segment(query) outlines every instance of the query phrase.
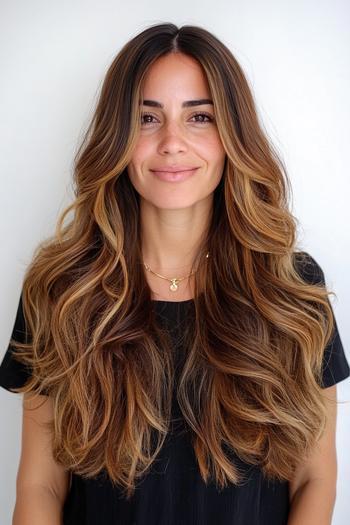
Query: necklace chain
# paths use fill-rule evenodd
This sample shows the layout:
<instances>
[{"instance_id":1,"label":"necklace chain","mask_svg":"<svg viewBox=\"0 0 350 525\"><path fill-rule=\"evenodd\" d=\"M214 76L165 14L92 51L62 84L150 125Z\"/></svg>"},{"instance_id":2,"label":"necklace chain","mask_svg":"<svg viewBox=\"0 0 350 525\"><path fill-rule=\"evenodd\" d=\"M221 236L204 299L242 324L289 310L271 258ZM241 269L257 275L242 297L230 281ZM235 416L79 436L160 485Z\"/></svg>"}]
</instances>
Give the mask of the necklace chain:
<instances>
[{"instance_id":1,"label":"necklace chain","mask_svg":"<svg viewBox=\"0 0 350 525\"><path fill-rule=\"evenodd\" d=\"M195 271L191 272L187 277L176 278L176 277L170 279L161 275L156 272L154 272L145 262L143 263L147 271L148 271L159 277L164 279L170 282L171 283L169 287L169 289L173 292L177 291L179 287L179 282L189 277L193 274L195 273ZM209 252L207 252L206 257L207 259L209 256Z\"/></svg>"}]
</instances>

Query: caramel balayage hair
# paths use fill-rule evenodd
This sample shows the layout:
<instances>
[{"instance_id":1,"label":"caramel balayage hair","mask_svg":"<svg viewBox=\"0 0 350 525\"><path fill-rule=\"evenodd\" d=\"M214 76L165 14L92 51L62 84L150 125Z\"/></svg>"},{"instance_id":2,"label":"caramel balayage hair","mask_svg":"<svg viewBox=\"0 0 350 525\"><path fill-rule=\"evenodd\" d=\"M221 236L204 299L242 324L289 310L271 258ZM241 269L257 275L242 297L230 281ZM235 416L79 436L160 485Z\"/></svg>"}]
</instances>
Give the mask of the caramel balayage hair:
<instances>
[{"instance_id":1,"label":"caramel balayage hair","mask_svg":"<svg viewBox=\"0 0 350 525\"><path fill-rule=\"evenodd\" d=\"M157 455L169 430L174 382L174 367L170 339L157 323L142 262L140 246L139 196L130 182L126 169L138 138L141 119L142 82L151 64L164 54L181 52L194 58L202 67L210 87L218 131L227 154L222 179L215 190L210 226L194 261L194 318L185 326L186 358L176 391L182 414L193 436L193 445L202 478L206 483L212 478L220 488L245 481L229 454L231 450L251 465L260 465L265 475L282 480L291 479L297 462L307 455L325 429L326 407L321 385L322 355L333 329L332 310L324 280L309 283L302 278L296 263L304 264L306 254L295 249L297 221L288 209L290 186L285 168L261 126L247 79L231 51L213 34L199 26L164 23L148 27L124 45L107 71L91 122L74 159L74 202L61 213L54 235L39 244L23 279L22 300L27 329L26 343L12 342L18 352L18 358L32 367L32 375L25 386L14 391L51 395L54 402L54 419L49 423L55 460L83 477L94 477L104 472L131 497L137 479L143 475ZM74 216L65 225L65 219L71 211ZM208 248L210 257L203 265Z\"/></svg>"}]
</instances>

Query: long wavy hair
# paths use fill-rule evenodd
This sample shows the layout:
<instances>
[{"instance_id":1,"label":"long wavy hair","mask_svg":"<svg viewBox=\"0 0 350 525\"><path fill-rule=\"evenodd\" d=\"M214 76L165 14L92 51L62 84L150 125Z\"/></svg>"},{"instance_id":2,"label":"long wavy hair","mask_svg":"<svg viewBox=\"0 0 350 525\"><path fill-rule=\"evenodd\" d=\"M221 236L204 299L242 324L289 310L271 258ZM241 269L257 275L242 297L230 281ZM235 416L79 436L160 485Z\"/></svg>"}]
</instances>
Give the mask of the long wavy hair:
<instances>
[{"instance_id":1,"label":"long wavy hair","mask_svg":"<svg viewBox=\"0 0 350 525\"><path fill-rule=\"evenodd\" d=\"M290 189L286 168L260 125L248 81L231 51L213 34L198 26L163 23L147 27L123 46L106 73L94 114L74 160L74 201L60 215L54 235L39 244L23 278L22 300L27 329L27 342L12 341L18 359L30 366L33 372L26 385L13 391L49 395L54 400L54 419L49 422L54 458L69 471L90 478L104 472L131 497L137 480L145 473L157 455L170 429L175 370L170 335L158 325L151 299L151 291L145 276L140 249L139 197L128 178L127 167L140 131L142 82L150 66L162 55L181 52L196 59L206 74L214 104L216 121L226 156L222 179L215 190L210 226L194 261L194 317L183 328L186 341L186 357L176 389L177 400L190 433L200 472L205 484L212 478L220 488L245 481L228 452L234 451L241 460L260 466L267 477L290 481L297 463L307 455L325 429L326 407L321 384L323 351L333 332L333 316L325 282L306 282L298 268L305 259L302 251L295 250L297 221L288 209ZM74 216L65 224L69 211ZM202 264L208 250L211 256Z\"/></svg>"}]
</instances>

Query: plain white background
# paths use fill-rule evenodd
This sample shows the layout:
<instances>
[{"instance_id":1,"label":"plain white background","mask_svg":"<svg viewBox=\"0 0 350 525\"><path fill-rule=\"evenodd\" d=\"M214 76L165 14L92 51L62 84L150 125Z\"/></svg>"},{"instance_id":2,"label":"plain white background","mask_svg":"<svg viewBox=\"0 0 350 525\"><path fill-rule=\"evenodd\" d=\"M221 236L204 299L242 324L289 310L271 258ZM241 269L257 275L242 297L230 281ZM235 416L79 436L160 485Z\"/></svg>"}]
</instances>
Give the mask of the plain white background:
<instances>
[{"instance_id":1,"label":"plain white background","mask_svg":"<svg viewBox=\"0 0 350 525\"><path fill-rule=\"evenodd\" d=\"M292 211L300 221L299 246L312 254L323 268L328 286L338 294L333 306L347 357L350 353L350 333L347 315L350 305L349 171L348 167L350 74L349 69L349 4L345 0L243 1L177 1L168 6L164 1L128 2L105 0L93 1L2 0L0 18L0 108L1 238L3 247L1 261L1 357L6 350L13 325L24 271L38 242L53 232L58 213L72 200L71 177L73 156L92 113L105 72L122 45L133 36L151 24L163 22L200 25L213 32L230 48L244 69L252 88L261 119L270 138L281 153L293 185ZM15 496L15 483L20 451L21 429L21 397L0 388L1 418L0 520L3 525L10 525ZM339 525L347 524L350 474L350 454L348 445L350 428L350 404L338 405L337 441L338 459L338 488L333 523ZM350 401L350 386L347 380L338 384L338 401Z\"/></svg>"}]
</instances>

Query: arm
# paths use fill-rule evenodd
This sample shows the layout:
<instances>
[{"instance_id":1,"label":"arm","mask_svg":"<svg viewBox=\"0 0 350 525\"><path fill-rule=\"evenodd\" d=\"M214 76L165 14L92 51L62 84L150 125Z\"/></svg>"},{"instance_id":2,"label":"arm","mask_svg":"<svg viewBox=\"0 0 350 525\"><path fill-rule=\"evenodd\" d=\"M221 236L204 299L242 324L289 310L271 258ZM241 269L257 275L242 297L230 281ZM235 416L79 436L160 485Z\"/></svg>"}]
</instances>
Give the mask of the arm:
<instances>
[{"instance_id":1,"label":"arm","mask_svg":"<svg viewBox=\"0 0 350 525\"><path fill-rule=\"evenodd\" d=\"M293 481L289 483L289 497L291 505L289 514L288 525L330 525L336 499L337 466L336 445L336 439L337 393L336 384L332 386L324 389L328 408L327 424L323 435L320 439L316 448L308 461L300 465L295 474Z\"/></svg>"},{"instance_id":2,"label":"arm","mask_svg":"<svg viewBox=\"0 0 350 525\"><path fill-rule=\"evenodd\" d=\"M42 423L53 418L53 409L52 400L46 396L39 396L34 400L24 393L23 406L22 435L22 449L16 483L16 500L12 525L29 525L34 523L38 525L61 525L63 505L67 494L69 475L63 468L54 461L51 451L51 441L49 432L43 427Z\"/></svg>"},{"instance_id":3,"label":"arm","mask_svg":"<svg viewBox=\"0 0 350 525\"><path fill-rule=\"evenodd\" d=\"M46 487L37 487L33 486L20 489L17 494L12 523L14 525L31 525L35 523L37 525L62 525L62 502L55 497Z\"/></svg>"}]
</instances>

